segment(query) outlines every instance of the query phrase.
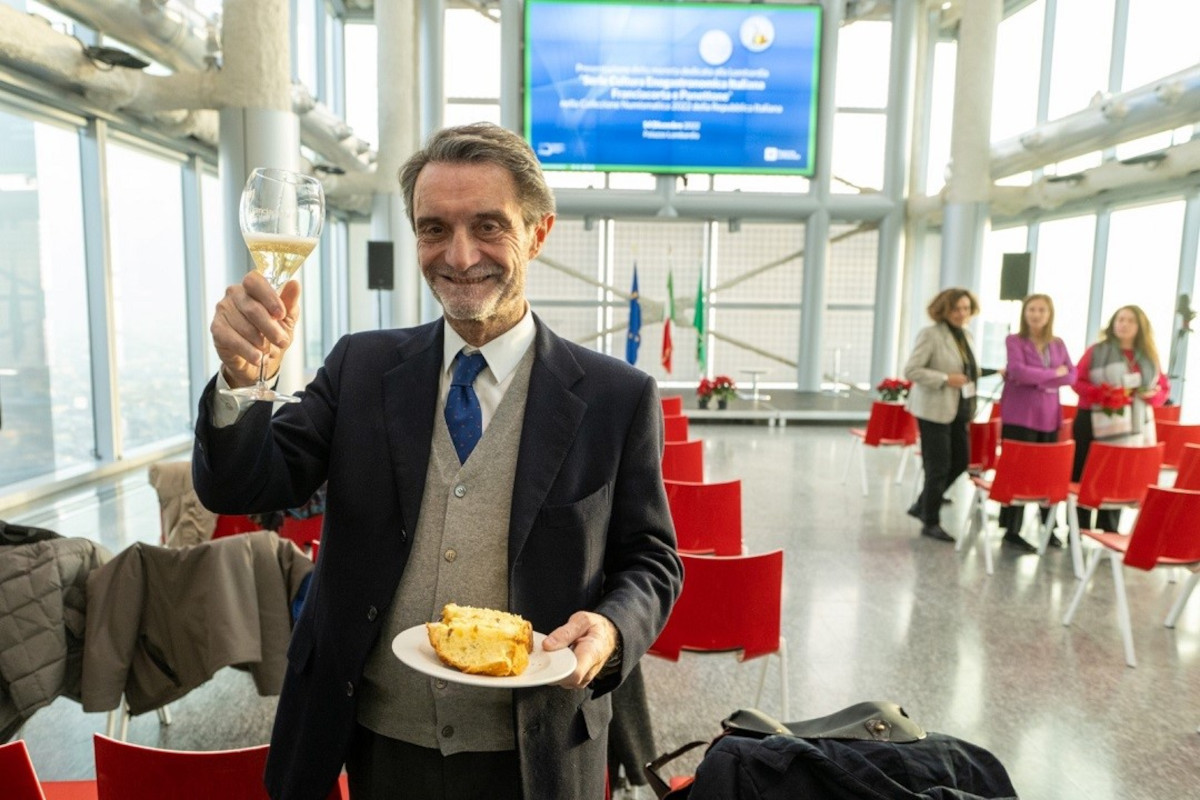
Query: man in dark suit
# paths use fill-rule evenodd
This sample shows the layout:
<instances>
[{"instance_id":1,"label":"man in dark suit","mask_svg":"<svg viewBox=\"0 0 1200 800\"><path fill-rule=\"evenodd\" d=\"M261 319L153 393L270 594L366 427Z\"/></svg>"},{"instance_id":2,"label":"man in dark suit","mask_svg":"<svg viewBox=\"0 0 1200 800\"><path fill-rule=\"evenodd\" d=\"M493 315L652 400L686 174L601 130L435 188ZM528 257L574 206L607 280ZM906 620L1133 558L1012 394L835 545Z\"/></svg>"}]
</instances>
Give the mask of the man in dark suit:
<instances>
[{"instance_id":1,"label":"man in dark suit","mask_svg":"<svg viewBox=\"0 0 1200 800\"><path fill-rule=\"evenodd\" d=\"M602 795L611 691L628 675L663 627L683 580L661 476L661 418L656 383L641 371L559 338L532 314L525 299L525 275L555 221L553 198L531 148L517 136L491 124L441 130L401 170L401 183L424 277L444 308L443 319L416 328L349 335L337 344L299 402L282 406L273 417L268 403L244 403L218 394L217 387L253 385L264 346L270 375L289 344L299 309L299 288L293 281L277 294L253 272L219 302L211 329L223 366L202 399L193 462L196 489L206 506L218 512L258 512L300 505L327 480L326 514L318 568L290 644L288 673L278 707L266 779L272 798L323 798L345 762L353 798L596 798ZM390 650L398 632L438 617L444 602L503 608L522 615L547 636L546 650L573 649L577 666L556 684L509 689L467 687L404 667Z\"/></svg>"}]
</instances>

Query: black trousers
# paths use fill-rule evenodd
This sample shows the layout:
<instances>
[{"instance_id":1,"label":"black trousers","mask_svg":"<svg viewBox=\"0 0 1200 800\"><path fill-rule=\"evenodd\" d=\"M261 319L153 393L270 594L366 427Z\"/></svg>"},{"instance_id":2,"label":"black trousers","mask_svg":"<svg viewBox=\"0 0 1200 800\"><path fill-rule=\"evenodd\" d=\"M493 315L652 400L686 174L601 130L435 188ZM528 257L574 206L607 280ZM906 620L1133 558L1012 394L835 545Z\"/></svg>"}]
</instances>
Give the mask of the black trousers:
<instances>
[{"instance_id":1,"label":"black trousers","mask_svg":"<svg viewBox=\"0 0 1200 800\"><path fill-rule=\"evenodd\" d=\"M1002 424L1001 433L1001 438L1025 442L1042 443L1052 443L1057 441L1058 431L1039 431L1022 426L1010 424ZM1014 535L1019 535L1024 517L1024 506L1002 506L999 517L999 527ZM1050 511L1049 507L1042 507L1041 512L1041 517L1043 524L1047 519Z\"/></svg>"},{"instance_id":2,"label":"black trousers","mask_svg":"<svg viewBox=\"0 0 1200 800\"><path fill-rule=\"evenodd\" d=\"M522 796L519 761L515 750L495 752L468 752L445 756L435 749L428 749L380 735L360 725L354 735L346 765L351 800L521 800Z\"/></svg>"},{"instance_id":3,"label":"black trousers","mask_svg":"<svg viewBox=\"0 0 1200 800\"><path fill-rule=\"evenodd\" d=\"M1081 477L1090 447L1094 439L1090 409L1079 408L1073 423L1073 435L1076 444L1072 474L1072 481L1078 482ZM1078 524L1080 529L1097 529L1115 532L1119 530L1120 511L1115 509L1094 511L1094 509L1078 506ZM1093 515L1096 520L1093 525Z\"/></svg>"},{"instance_id":4,"label":"black trousers","mask_svg":"<svg viewBox=\"0 0 1200 800\"><path fill-rule=\"evenodd\" d=\"M948 487L966 470L969 460L969 442L968 425L970 418L970 403L965 400L960 402L958 416L950 423L939 423L917 418L920 437L920 443L924 473L924 486L918 501L922 522L927 525L940 524L940 514L943 496Z\"/></svg>"}]
</instances>

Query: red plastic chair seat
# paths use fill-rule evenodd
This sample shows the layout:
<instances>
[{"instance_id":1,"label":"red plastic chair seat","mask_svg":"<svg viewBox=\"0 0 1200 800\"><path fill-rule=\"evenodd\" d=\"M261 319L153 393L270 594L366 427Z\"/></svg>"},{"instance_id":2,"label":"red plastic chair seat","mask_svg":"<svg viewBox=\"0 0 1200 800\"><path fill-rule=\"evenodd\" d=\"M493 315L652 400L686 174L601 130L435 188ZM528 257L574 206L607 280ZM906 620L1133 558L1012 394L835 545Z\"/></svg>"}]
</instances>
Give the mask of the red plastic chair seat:
<instances>
[{"instance_id":1,"label":"red plastic chair seat","mask_svg":"<svg viewBox=\"0 0 1200 800\"><path fill-rule=\"evenodd\" d=\"M1075 593L1063 620L1064 627L1070 625L1091 580L1103 558L1107 557L1111 562L1118 614L1127 665L1137 666L1123 573L1124 565L1148 571L1156 567L1188 566L1200 564L1200 492L1154 486L1149 486L1146 492L1134 527L1129 536L1103 531L1085 530L1081 534L1098 545L1090 555L1086 572ZM1171 627L1196 582L1190 578L1169 615L1167 627Z\"/></svg>"},{"instance_id":2,"label":"red plastic chair seat","mask_svg":"<svg viewBox=\"0 0 1200 800\"><path fill-rule=\"evenodd\" d=\"M664 422L664 435L665 441L672 442L683 442L688 441L689 433L689 418L681 414L679 415L665 415L663 420Z\"/></svg>"},{"instance_id":3,"label":"red plastic chair seat","mask_svg":"<svg viewBox=\"0 0 1200 800\"><path fill-rule=\"evenodd\" d=\"M1200 444L1186 444L1182 450L1176 472L1174 487L1178 489L1200 490Z\"/></svg>"},{"instance_id":4,"label":"red plastic chair seat","mask_svg":"<svg viewBox=\"0 0 1200 800\"><path fill-rule=\"evenodd\" d=\"M141 746L94 734L94 747L99 800L161 800L259 800L269 797L262 782L269 745L221 751L180 751ZM343 800L341 784L335 783L326 800Z\"/></svg>"},{"instance_id":5,"label":"red plastic chair seat","mask_svg":"<svg viewBox=\"0 0 1200 800\"><path fill-rule=\"evenodd\" d=\"M97 800L96 781L81 780L40 782L24 741L19 739L0 746L0 796L5 800Z\"/></svg>"},{"instance_id":6,"label":"red plastic chair seat","mask_svg":"<svg viewBox=\"0 0 1200 800\"><path fill-rule=\"evenodd\" d=\"M279 531L279 535L292 541L303 550L314 542L320 540L324 514L318 514L301 519L285 514L282 525Z\"/></svg>"},{"instance_id":7,"label":"red plastic chair seat","mask_svg":"<svg viewBox=\"0 0 1200 800\"><path fill-rule=\"evenodd\" d=\"M852 428L848 430L854 438L843 476L843 484L847 479L856 455L859 460L863 496L868 495L868 483L862 447L902 447L903 451L895 482L901 482L907 459L918 438L918 429L916 420L901 403L873 401L866 428Z\"/></svg>"},{"instance_id":8,"label":"red plastic chair seat","mask_svg":"<svg viewBox=\"0 0 1200 800\"><path fill-rule=\"evenodd\" d=\"M663 479L668 480L691 482L704 482L703 453L703 440L692 440L684 442L665 442L662 463Z\"/></svg>"},{"instance_id":9,"label":"red plastic chair seat","mask_svg":"<svg viewBox=\"0 0 1200 800\"><path fill-rule=\"evenodd\" d=\"M1200 425L1193 425L1165 420L1156 421L1157 439L1164 444L1162 467L1169 469L1174 469L1178 467L1183 449L1187 444L1200 444Z\"/></svg>"},{"instance_id":10,"label":"red plastic chair seat","mask_svg":"<svg viewBox=\"0 0 1200 800\"><path fill-rule=\"evenodd\" d=\"M1161 470L1163 443L1138 447L1126 447L1097 441L1092 443L1079 483L1071 483L1068 499L1068 518L1073 566L1077 578L1083 578L1082 540L1078 524L1078 507L1105 509L1135 508L1140 505L1149 487L1156 484Z\"/></svg>"},{"instance_id":11,"label":"red plastic chair seat","mask_svg":"<svg viewBox=\"0 0 1200 800\"><path fill-rule=\"evenodd\" d=\"M682 651L719 652L737 651L739 662L774 653L780 657L781 719L788 719L787 666L786 641L781 634L783 550L774 550L767 553L726 557L680 554L684 569L683 588L663 630L650 648L648 653L676 662ZM761 697L766 667L765 659L756 702Z\"/></svg>"},{"instance_id":12,"label":"red plastic chair seat","mask_svg":"<svg viewBox=\"0 0 1200 800\"><path fill-rule=\"evenodd\" d=\"M997 462L1002 422L997 416L985 422L979 422L973 421L969 423L969 452L968 473L979 474L987 472L995 468Z\"/></svg>"},{"instance_id":13,"label":"red plastic chair seat","mask_svg":"<svg viewBox=\"0 0 1200 800\"><path fill-rule=\"evenodd\" d=\"M701 483L664 481L669 505L676 532L678 551L695 554L713 554L723 556L740 555L743 551L742 506L741 480L713 483Z\"/></svg>"},{"instance_id":14,"label":"red plastic chair seat","mask_svg":"<svg viewBox=\"0 0 1200 800\"><path fill-rule=\"evenodd\" d=\"M976 490L968 516L966 531L957 539L956 550L968 550L977 533L982 533L986 572L990 575L994 572L991 549L987 544L987 529L986 502L991 500L1004 505L1042 504L1052 507L1067 500L1075 446L1073 441L1053 443L1033 443L1006 439L1000 449L993 478L989 480L978 476L971 478ZM1049 540L1051 526L1044 525L1039 535L1039 552L1044 552Z\"/></svg>"},{"instance_id":15,"label":"red plastic chair seat","mask_svg":"<svg viewBox=\"0 0 1200 800\"><path fill-rule=\"evenodd\" d=\"M1162 405L1164 406L1153 407L1153 413L1156 421L1180 422L1181 416L1181 405Z\"/></svg>"}]
</instances>

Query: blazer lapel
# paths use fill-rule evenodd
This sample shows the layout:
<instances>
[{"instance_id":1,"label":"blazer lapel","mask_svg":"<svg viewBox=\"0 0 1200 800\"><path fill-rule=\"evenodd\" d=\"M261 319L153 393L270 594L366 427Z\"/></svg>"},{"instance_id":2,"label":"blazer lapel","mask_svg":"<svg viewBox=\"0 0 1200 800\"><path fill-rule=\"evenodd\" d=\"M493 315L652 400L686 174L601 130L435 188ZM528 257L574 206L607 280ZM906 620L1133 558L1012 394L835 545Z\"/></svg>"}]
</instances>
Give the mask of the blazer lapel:
<instances>
[{"instance_id":1,"label":"blazer lapel","mask_svg":"<svg viewBox=\"0 0 1200 800\"><path fill-rule=\"evenodd\" d=\"M393 473L404 518L404 523L410 535L415 531L430 457L434 418L440 385L439 374L442 364L443 321L439 321L401 345L400 364L384 374L382 386L383 396L382 401Z\"/></svg>"},{"instance_id":2,"label":"blazer lapel","mask_svg":"<svg viewBox=\"0 0 1200 800\"><path fill-rule=\"evenodd\" d=\"M510 570L527 539L537 515L562 467L587 407L570 389L584 375L583 370L560 339L546 328L534 315L537 328L535 358L531 374L515 477L510 522L509 560Z\"/></svg>"}]
</instances>

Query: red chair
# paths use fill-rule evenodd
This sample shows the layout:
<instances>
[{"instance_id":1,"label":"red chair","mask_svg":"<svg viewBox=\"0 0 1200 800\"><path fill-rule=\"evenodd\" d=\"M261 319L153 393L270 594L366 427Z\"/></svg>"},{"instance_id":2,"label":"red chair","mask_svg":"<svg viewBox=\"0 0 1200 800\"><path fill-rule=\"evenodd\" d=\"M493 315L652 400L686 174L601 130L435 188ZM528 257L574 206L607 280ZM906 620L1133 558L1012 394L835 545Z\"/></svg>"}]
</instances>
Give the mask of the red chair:
<instances>
[{"instance_id":1,"label":"red chair","mask_svg":"<svg viewBox=\"0 0 1200 800\"><path fill-rule=\"evenodd\" d=\"M863 446L875 447L896 446L903 448L896 478L897 484L902 481L907 459L917 441L918 431L916 420L901 404L881 401L873 401L866 428L853 428L849 431L854 438L843 476L843 484L847 481L851 466L857 453L860 469L863 496L869 494Z\"/></svg>"},{"instance_id":2,"label":"red chair","mask_svg":"<svg viewBox=\"0 0 1200 800\"><path fill-rule=\"evenodd\" d=\"M1173 488L1200 491L1200 444L1185 444L1180 455Z\"/></svg>"},{"instance_id":3,"label":"red chair","mask_svg":"<svg viewBox=\"0 0 1200 800\"><path fill-rule=\"evenodd\" d=\"M283 517L283 521L279 531L279 535L292 541L303 550L307 549L314 542L320 539L323 522L323 513L300 519L285 513Z\"/></svg>"},{"instance_id":4,"label":"red chair","mask_svg":"<svg viewBox=\"0 0 1200 800\"><path fill-rule=\"evenodd\" d=\"M1181 418L1181 405L1162 405L1164 406L1153 407L1153 411L1156 422L1164 421L1171 422L1179 422Z\"/></svg>"},{"instance_id":5,"label":"red chair","mask_svg":"<svg viewBox=\"0 0 1200 800\"><path fill-rule=\"evenodd\" d=\"M96 782L89 780L40 782L38 778L24 740L18 740L0 745L0 795L6 800L97 800Z\"/></svg>"},{"instance_id":6,"label":"red chair","mask_svg":"<svg viewBox=\"0 0 1200 800\"><path fill-rule=\"evenodd\" d=\"M985 422L970 421L969 426L969 455L968 472L973 475L980 475L991 470L995 469L1001 440L1000 436L1002 424L1000 418L993 418Z\"/></svg>"},{"instance_id":7,"label":"red chair","mask_svg":"<svg viewBox=\"0 0 1200 800\"><path fill-rule=\"evenodd\" d=\"M220 514L217 518L216 527L212 535L213 539L244 533L258 531L263 529L262 525L245 515L232 515Z\"/></svg>"},{"instance_id":8,"label":"red chair","mask_svg":"<svg viewBox=\"0 0 1200 800\"><path fill-rule=\"evenodd\" d=\"M1166 420L1156 420L1157 440L1164 444L1163 462L1162 467L1168 469L1177 469L1184 446L1188 444L1200 444L1200 425L1179 423Z\"/></svg>"},{"instance_id":9,"label":"red chair","mask_svg":"<svg viewBox=\"0 0 1200 800\"><path fill-rule=\"evenodd\" d=\"M703 456L703 441L698 439L684 442L665 442L662 463L663 479L698 483L704 481Z\"/></svg>"},{"instance_id":10,"label":"red chair","mask_svg":"<svg viewBox=\"0 0 1200 800\"><path fill-rule=\"evenodd\" d=\"M1078 523L1078 507L1119 510L1139 507L1148 487L1157 483L1162 461L1163 443L1139 447L1127 447L1093 441L1079 482L1071 484L1067 511L1073 567L1077 578L1082 578L1084 573L1081 541Z\"/></svg>"},{"instance_id":11,"label":"red chair","mask_svg":"<svg viewBox=\"0 0 1200 800\"><path fill-rule=\"evenodd\" d=\"M269 745L221 751L178 751L136 745L94 734L94 748L99 800L159 800L164 797L173 800L261 800L269 797L262 781ZM330 790L326 800L342 800L343 793L340 780Z\"/></svg>"},{"instance_id":12,"label":"red chair","mask_svg":"<svg viewBox=\"0 0 1200 800\"><path fill-rule=\"evenodd\" d=\"M1051 506L1051 519L1058 504L1067 500L1075 448L1074 441L1051 443L1031 443L1005 439L991 481L978 476L972 478L976 490L967 518L966 530L958 539L955 549L965 551L970 547L977 533L983 532L982 548L984 553L987 574L993 574L993 561L991 549L987 543L987 526L986 503L989 499L1004 505L1040 504ZM1049 540L1052 523L1048 523L1039 531L1039 553L1044 553Z\"/></svg>"},{"instance_id":13,"label":"red chair","mask_svg":"<svg viewBox=\"0 0 1200 800\"><path fill-rule=\"evenodd\" d=\"M650 654L677 662L682 650L705 652L738 651L738 660L743 661L773 654L780 658L781 712L780 719L789 719L787 655L786 641L781 634L783 557L782 549L760 554L720 557L680 554L684 569L683 589L662 632L649 650ZM759 707L766 674L765 658L754 706Z\"/></svg>"},{"instance_id":14,"label":"red chair","mask_svg":"<svg viewBox=\"0 0 1200 800\"><path fill-rule=\"evenodd\" d=\"M743 551L742 525L741 480L713 483L681 482L664 480L671 514L675 527L679 551L694 554L711 554L721 556L741 555Z\"/></svg>"},{"instance_id":15,"label":"red chair","mask_svg":"<svg viewBox=\"0 0 1200 800\"><path fill-rule=\"evenodd\" d=\"M689 420L687 416L681 414L679 415L668 415L664 416L664 437L666 442L683 442L688 441L689 435Z\"/></svg>"},{"instance_id":16,"label":"red chair","mask_svg":"<svg viewBox=\"0 0 1200 800\"><path fill-rule=\"evenodd\" d=\"M1089 557L1086 574L1076 591L1063 621L1064 626L1069 626L1102 558L1108 557L1112 566L1113 582L1127 666L1135 667L1136 663L1128 605L1123 576L1123 566L1117 555L1123 556L1123 564L1147 571L1159 566L1200 566L1200 492L1149 486L1134 527L1130 535L1099 531L1083 531L1084 535L1098 544ZM1188 593L1195 582L1190 581L1184 591ZM1181 594L1181 600L1186 601L1186 594Z\"/></svg>"},{"instance_id":17,"label":"red chair","mask_svg":"<svg viewBox=\"0 0 1200 800\"><path fill-rule=\"evenodd\" d=\"M664 416L683 415L683 396L673 395L671 396L662 396L660 399L662 410Z\"/></svg>"}]
</instances>

